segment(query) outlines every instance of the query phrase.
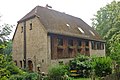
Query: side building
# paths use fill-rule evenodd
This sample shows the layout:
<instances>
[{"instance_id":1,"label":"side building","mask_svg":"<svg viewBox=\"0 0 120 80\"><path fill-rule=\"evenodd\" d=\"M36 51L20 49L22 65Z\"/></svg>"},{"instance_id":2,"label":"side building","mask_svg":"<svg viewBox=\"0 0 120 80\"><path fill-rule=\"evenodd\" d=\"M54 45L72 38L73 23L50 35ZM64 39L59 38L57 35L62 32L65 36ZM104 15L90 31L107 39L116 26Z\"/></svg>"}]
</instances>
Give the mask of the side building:
<instances>
[{"instance_id":1,"label":"side building","mask_svg":"<svg viewBox=\"0 0 120 80\"><path fill-rule=\"evenodd\" d=\"M83 54L87 56L93 56L91 55L101 56L105 56L105 42L94 29L87 24L82 20L79 18L63 13L50 9L49 9L45 7L37 6L27 14L21 19L18 22L13 38L13 53L12 57L16 64L18 66L21 68L26 68L26 66L29 70L36 71L37 71L38 67L41 71L46 72L47 72L48 67L52 64L56 64L60 62L66 63L73 58L78 54Z\"/></svg>"}]
</instances>

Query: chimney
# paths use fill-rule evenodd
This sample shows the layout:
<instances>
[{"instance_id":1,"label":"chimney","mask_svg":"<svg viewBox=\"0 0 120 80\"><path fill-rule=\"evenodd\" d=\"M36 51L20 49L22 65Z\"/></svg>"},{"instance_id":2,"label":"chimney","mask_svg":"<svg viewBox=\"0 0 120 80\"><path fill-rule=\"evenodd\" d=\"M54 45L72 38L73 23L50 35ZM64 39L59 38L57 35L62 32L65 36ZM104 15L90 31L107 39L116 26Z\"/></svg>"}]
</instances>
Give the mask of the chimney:
<instances>
[{"instance_id":1,"label":"chimney","mask_svg":"<svg viewBox=\"0 0 120 80\"><path fill-rule=\"evenodd\" d=\"M46 3L46 8L52 8L52 6L50 6L47 4Z\"/></svg>"}]
</instances>

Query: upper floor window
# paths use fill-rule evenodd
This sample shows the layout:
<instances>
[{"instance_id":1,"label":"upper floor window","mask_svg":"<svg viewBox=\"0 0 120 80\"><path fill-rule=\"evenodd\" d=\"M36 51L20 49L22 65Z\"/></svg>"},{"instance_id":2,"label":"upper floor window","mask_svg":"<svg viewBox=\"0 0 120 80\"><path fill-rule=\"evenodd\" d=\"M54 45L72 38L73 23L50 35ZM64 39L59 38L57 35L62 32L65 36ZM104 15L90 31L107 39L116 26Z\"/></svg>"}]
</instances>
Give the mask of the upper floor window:
<instances>
[{"instance_id":1,"label":"upper floor window","mask_svg":"<svg viewBox=\"0 0 120 80\"><path fill-rule=\"evenodd\" d=\"M21 26L21 34L23 31L23 26Z\"/></svg>"},{"instance_id":2,"label":"upper floor window","mask_svg":"<svg viewBox=\"0 0 120 80\"><path fill-rule=\"evenodd\" d=\"M85 46L89 46L89 41L85 41Z\"/></svg>"},{"instance_id":3,"label":"upper floor window","mask_svg":"<svg viewBox=\"0 0 120 80\"><path fill-rule=\"evenodd\" d=\"M96 43L93 41L91 41L91 43L92 49L96 49Z\"/></svg>"},{"instance_id":4,"label":"upper floor window","mask_svg":"<svg viewBox=\"0 0 120 80\"><path fill-rule=\"evenodd\" d=\"M58 45L59 46L63 46L63 38L59 38L57 39Z\"/></svg>"},{"instance_id":5,"label":"upper floor window","mask_svg":"<svg viewBox=\"0 0 120 80\"><path fill-rule=\"evenodd\" d=\"M32 23L30 23L30 30L32 30Z\"/></svg>"},{"instance_id":6,"label":"upper floor window","mask_svg":"<svg viewBox=\"0 0 120 80\"><path fill-rule=\"evenodd\" d=\"M73 46L73 40L71 39L68 40L68 45L71 46Z\"/></svg>"},{"instance_id":7,"label":"upper floor window","mask_svg":"<svg viewBox=\"0 0 120 80\"><path fill-rule=\"evenodd\" d=\"M97 42L97 49L101 49L101 47L100 42Z\"/></svg>"},{"instance_id":8,"label":"upper floor window","mask_svg":"<svg viewBox=\"0 0 120 80\"><path fill-rule=\"evenodd\" d=\"M78 46L82 46L82 40L78 40Z\"/></svg>"},{"instance_id":9,"label":"upper floor window","mask_svg":"<svg viewBox=\"0 0 120 80\"><path fill-rule=\"evenodd\" d=\"M104 43L101 43L101 49L104 49Z\"/></svg>"}]
</instances>

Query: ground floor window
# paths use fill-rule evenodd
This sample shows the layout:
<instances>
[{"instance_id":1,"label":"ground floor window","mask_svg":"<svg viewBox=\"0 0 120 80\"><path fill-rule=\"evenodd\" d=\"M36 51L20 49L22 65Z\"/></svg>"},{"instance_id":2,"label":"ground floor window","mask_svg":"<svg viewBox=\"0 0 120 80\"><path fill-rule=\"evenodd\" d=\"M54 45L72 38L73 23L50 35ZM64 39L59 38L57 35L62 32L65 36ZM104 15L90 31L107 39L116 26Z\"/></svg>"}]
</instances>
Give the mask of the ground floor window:
<instances>
[{"instance_id":1,"label":"ground floor window","mask_svg":"<svg viewBox=\"0 0 120 80\"><path fill-rule=\"evenodd\" d=\"M20 66L22 69L22 61L20 61Z\"/></svg>"}]
</instances>

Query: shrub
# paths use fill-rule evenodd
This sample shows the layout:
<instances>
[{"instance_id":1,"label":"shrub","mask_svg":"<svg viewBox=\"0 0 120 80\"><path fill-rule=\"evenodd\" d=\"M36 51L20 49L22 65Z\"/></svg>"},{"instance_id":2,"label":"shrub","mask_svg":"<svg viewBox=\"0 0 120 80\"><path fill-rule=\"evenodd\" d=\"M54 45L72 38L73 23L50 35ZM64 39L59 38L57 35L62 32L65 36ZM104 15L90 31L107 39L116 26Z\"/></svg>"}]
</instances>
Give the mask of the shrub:
<instances>
[{"instance_id":1,"label":"shrub","mask_svg":"<svg viewBox=\"0 0 120 80\"><path fill-rule=\"evenodd\" d=\"M95 57L97 58L93 58L93 65L95 72L95 74L99 77L103 77L112 73L112 66L111 68L112 64L112 59L111 61L110 57Z\"/></svg>"},{"instance_id":2,"label":"shrub","mask_svg":"<svg viewBox=\"0 0 120 80\"><path fill-rule=\"evenodd\" d=\"M89 77L90 75L90 73L92 69L92 64L89 57L87 56L81 55L77 55L72 61L71 59L69 66L70 66L70 70L77 70L77 74L81 75L79 76L82 77Z\"/></svg>"},{"instance_id":3,"label":"shrub","mask_svg":"<svg viewBox=\"0 0 120 80\"><path fill-rule=\"evenodd\" d=\"M8 79L11 80L37 80L38 76L38 74L36 73L25 73L27 74L19 75L13 75Z\"/></svg>"},{"instance_id":4,"label":"shrub","mask_svg":"<svg viewBox=\"0 0 120 80\"><path fill-rule=\"evenodd\" d=\"M64 76L64 75L67 71L66 66L64 65L56 65L52 66L49 70L48 75L49 73L50 80L61 80L62 76Z\"/></svg>"}]
</instances>

